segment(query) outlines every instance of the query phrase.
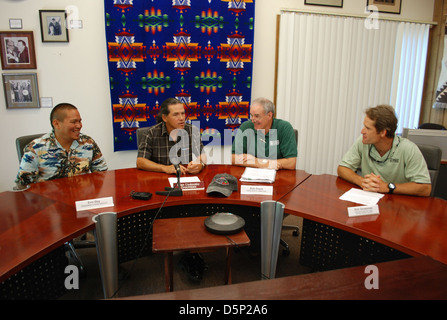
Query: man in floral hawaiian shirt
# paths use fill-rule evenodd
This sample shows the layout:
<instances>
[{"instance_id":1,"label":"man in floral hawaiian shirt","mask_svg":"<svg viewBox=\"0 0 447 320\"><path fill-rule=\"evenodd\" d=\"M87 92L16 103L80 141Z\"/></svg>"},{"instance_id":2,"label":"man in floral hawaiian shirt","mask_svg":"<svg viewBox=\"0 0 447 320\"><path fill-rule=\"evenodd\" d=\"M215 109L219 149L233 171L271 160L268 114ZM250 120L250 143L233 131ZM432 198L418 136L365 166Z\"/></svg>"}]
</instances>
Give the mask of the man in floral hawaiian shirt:
<instances>
[{"instance_id":1,"label":"man in floral hawaiian shirt","mask_svg":"<svg viewBox=\"0 0 447 320\"><path fill-rule=\"evenodd\" d=\"M17 188L22 188L32 183L65 177L100 171L104 171L108 169L106 162L96 142L90 137L81 133L82 123L79 111L75 106L67 103L61 103L54 107L50 116L51 125L53 130L39 138L35 139L24 148L24 154L22 158L16 180Z\"/></svg>"}]
</instances>

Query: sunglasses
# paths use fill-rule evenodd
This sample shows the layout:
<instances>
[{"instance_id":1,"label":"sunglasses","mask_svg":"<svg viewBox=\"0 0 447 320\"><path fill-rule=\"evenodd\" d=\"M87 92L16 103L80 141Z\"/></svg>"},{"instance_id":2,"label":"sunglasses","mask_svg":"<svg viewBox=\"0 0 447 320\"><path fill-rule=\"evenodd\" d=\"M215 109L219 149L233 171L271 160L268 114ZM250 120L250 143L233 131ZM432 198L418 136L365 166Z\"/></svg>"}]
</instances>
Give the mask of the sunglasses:
<instances>
[{"instance_id":1,"label":"sunglasses","mask_svg":"<svg viewBox=\"0 0 447 320\"><path fill-rule=\"evenodd\" d=\"M387 155L386 159L381 161L374 158L371 154L371 150L373 146L374 145L370 145L369 149L369 153L368 154L370 159L376 162L376 163L380 163L380 164L384 163L390 158L391 152L388 152L388 157ZM397 136L398 142L396 146L396 147L392 153L393 156L395 152L400 143L400 138L401 137Z\"/></svg>"}]
</instances>

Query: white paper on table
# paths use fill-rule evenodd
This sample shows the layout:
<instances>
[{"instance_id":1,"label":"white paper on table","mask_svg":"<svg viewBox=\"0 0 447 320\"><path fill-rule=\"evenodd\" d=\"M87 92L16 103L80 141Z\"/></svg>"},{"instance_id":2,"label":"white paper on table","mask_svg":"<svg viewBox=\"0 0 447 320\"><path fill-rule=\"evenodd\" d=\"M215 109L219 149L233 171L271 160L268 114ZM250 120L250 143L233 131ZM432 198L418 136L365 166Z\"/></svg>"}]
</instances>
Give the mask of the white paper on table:
<instances>
[{"instance_id":1,"label":"white paper on table","mask_svg":"<svg viewBox=\"0 0 447 320\"><path fill-rule=\"evenodd\" d=\"M200 179L196 176L192 176L194 177L180 177L180 183L201 182L200 181ZM177 177L170 177L168 178L171 188L172 188L175 186L173 185L177 183Z\"/></svg>"},{"instance_id":2,"label":"white paper on table","mask_svg":"<svg viewBox=\"0 0 447 320\"><path fill-rule=\"evenodd\" d=\"M258 168L246 167L240 179L240 181L248 182L252 182L271 183L275 182L276 174L276 170L272 169Z\"/></svg>"},{"instance_id":3,"label":"white paper on table","mask_svg":"<svg viewBox=\"0 0 447 320\"><path fill-rule=\"evenodd\" d=\"M355 188L352 188L341 196L339 199L341 200L348 201L361 204L368 206L371 206L377 204L378 202L384 195L379 193L371 192Z\"/></svg>"}]
</instances>

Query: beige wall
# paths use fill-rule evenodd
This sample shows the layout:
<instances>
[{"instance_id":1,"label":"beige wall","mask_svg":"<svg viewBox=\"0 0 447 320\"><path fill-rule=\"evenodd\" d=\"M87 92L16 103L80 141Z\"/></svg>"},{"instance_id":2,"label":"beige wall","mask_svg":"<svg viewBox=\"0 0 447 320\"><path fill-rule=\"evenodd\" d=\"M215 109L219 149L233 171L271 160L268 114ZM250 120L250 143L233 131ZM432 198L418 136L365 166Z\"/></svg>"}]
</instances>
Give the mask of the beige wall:
<instances>
[{"instance_id":1,"label":"beige wall","mask_svg":"<svg viewBox=\"0 0 447 320\"><path fill-rule=\"evenodd\" d=\"M40 97L53 97L53 105L65 101L77 105L83 119L83 132L92 136L99 144L111 169L135 167L136 151L113 152L113 143L112 122L108 77L105 37L103 0L0 0L0 30L5 31L9 30L9 18L22 18L23 30L33 30L35 39L37 70L24 70L19 72L37 72ZM364 14L365 0L344 0L344 9L304 5L304 0L256 0L256 4L253 85L252 93L253 97L264 96L273 100L274 96L276 17L282 8L289 8L359 14ZM11 190L18 167L15 146L15 136L50 131L49 116L51 109L47 108L36 109L6 110L2 86L0 90L0 133L2 144L2 160L0 168L0 191ZM83 29L69 31L70 43L41 43L38 9L62 9L70 5L75 6L83 23ZM401 18L432 21L434 0L403 0ZM3 69L2 73L14 73Z\"/></svg>"}]
</instances>

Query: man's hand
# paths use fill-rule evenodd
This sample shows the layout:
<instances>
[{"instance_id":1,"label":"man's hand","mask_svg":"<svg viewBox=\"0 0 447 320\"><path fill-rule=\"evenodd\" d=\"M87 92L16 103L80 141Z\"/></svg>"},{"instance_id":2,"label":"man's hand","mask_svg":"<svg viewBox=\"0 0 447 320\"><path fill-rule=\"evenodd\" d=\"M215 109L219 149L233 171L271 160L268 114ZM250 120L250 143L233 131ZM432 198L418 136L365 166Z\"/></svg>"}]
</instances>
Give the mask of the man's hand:
<instances>
[{"instance_id":1,"label":"man's hand","mask_svg":"<svg viewBox=\"0 0 447 320\"><path fill-rule=\"evenodd\" d=\"M187 167L180 166L182 169L182 174L184 173L183 171L183 167L185 169L185 173L193 174L197 174L201 171L203 167L200 161L192 161L188 163Z\"/></svg>"},{"instance_id":2,"label":"man's hand","mask_svg":"<svg viewBox=\"0 0 447 320\"><path fill-rule=\"evenodd\" d=\"M264 167L270 169L279 170L281 169L281 165L279 161L275 160L267 160L267 165Z\"/></svg>"},{"instance_id":3,"label":"man's hand","mask_svg":"<svg viewBox=\"0 0 447 320\"><path fill-rule=\"evenodd\" d=\"M237 154L239 155L235 155L235 164L248 164L254 166L256 163L256 157L250 154Z\"/></svg>"},{"instance_id":4,"label":"man's hand","mask_svg":"<svg viewBox=\"0 0 447 320\"><path fill-rule=\"evenodd\" d=\"M177 172L175 166L173 165L164 165L162 168L162 172L169 174L174 174L175 176ZM181 175L185 174L187 171L186 167L180 164L179 166L181 171Z\"/></svg>"},{"instance_id":5,"label":"man's hand","mask_svg":"<svg viewBox=\"0 0 447 320\"><path fill-rule=\"evenodd\" d=\"M382 180L380 176L379 176L372 173L371 174L365 175L361 186L363 190L368 191L382 193L388 193L388 184Z\"/></svg>"}]
</instances>

